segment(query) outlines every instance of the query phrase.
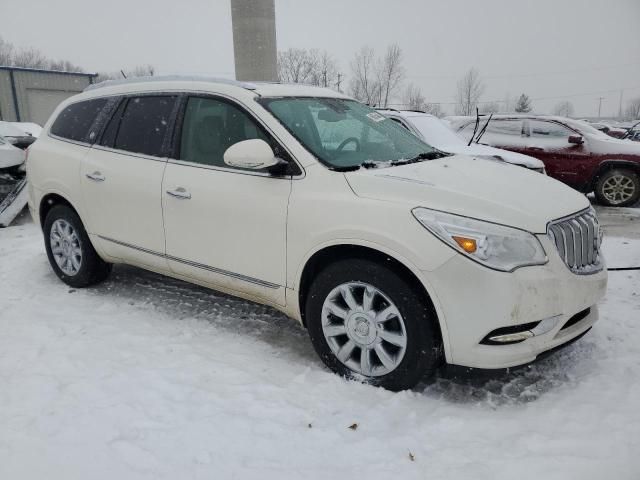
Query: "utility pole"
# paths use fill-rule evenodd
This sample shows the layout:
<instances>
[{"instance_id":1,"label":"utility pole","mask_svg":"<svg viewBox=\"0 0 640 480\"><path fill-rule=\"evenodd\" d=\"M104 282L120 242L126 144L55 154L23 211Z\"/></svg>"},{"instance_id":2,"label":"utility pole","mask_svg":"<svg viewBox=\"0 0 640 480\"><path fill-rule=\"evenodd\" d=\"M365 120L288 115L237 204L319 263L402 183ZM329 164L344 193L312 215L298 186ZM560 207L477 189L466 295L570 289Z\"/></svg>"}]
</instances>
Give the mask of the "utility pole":
<instances>
[{"instance_id":1,"label":"utility pole","mask_svg":"<svg viewBox=\"0 0 640 480\"><path fill-rule=\"evenodd\" d=\"M619 105L618 118L619 120L622 119L622 112L623 94L623 89L621 89L620 92Z\"/></svg>"},{"instance_id":2,"label":"utility pole","mask_svg":"<svg viewBox=\"0 0 640 480\"><path fill-rule=\"evenodd\" d=\"M275 0L231 0L231 14L233 37L236 79L242 81L278 81L275 17Z\"/></svg>"},{"instance_id":3,"label":"utility pole","mask_svg":"<svg viewBox=\"0 0 640 480\"><path fill-rule=\"evenodd\" d=\"M602 99L603 101L604 97L598 97L599 102L598 109L598 118L602 117L601 116L601 111Z\"/></svg>"},{"instance_id":4,"label":"utility pole","mask_svg":"<svg viewBox=\"0 0 640 480\"><path fill-rule=\"evenodd\" d=\"M342 80L342 75L343 74L339 73L337 75L337 80L336 84L338 92L342 93L340 88Z\"/></svg>"}]
</instances>

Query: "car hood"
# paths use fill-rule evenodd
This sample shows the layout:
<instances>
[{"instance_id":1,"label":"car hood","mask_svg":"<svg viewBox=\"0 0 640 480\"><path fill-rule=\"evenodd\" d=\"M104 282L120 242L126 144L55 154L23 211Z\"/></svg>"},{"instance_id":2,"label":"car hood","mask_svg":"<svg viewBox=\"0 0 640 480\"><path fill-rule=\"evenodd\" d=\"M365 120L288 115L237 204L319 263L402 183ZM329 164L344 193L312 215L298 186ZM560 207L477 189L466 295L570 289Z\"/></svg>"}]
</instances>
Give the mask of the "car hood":
<instances>
[{"instance_id":1,"label":"car hood","mask_svg":"<svg viewBox=\"0 0 640 480\"><path fill-rule=\"evenodd\" d=\"M624 140L611 137L602 136L604 137L587 137L590 142L589 144L593 152L599 154L613 154L636 155L640 156L640 143L624 139Z\"/></svg>"},{"instance_id":2,"label":"car hood","mask_svg":"<svg viewBox=\"0 0 640 480\"><path fill-rule=\"evenodd\" d=\"M523 166L527 168L541 170L544 166L543 162L533 157L526 155L497 148L481 144L472 143L471 145L447 145L439 146L438 149L448 153L473 156L497 157L509 163Z\"/></svg>"},{"instance_id":3,"label":"car hood","mask_svg":"<svg viewBox=\"0 0 640 480\"><path fill-rule=\"evenodd\" d=\"M554 179L523 168L495 161L456 155L439 159L400 166L359 170L345 173L346 179L356 195L364 198L405 203L409 208L424 207L516 227L535 233L545 233L549 221L572 214L589 207L589 202L586 197Z\"/></svg>"}]
</instances>

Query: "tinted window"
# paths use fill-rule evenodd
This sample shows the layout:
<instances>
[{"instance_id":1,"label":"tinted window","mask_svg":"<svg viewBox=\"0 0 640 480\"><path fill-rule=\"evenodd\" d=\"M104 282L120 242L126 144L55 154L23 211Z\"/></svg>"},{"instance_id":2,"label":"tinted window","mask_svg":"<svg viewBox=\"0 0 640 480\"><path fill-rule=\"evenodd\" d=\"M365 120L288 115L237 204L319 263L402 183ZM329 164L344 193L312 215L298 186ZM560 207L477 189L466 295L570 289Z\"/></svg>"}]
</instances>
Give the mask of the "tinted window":
<instances>
[{"instance_id":1,"label":"tinted window","mask_svg":"<svg viewBox=\"0 0 640 480\"><path fill-rule=\"evenodd\" d=\"M98 115L107 103L107 99L101 98L75 103L67 107L58 115L51 128L51 133L60 137L76 141L85 141L90 128Z\"/></svg>"},{"instance_id":2,"label":"tinted window","mask_svg":"<svg viewBox=\"0 0 640 480\"><path fill-rule=\"evenodd\" d=\"M261 139L269 142L268 137L249 115L230 103L210 98L190 97L186 106L181 137L179 159L202 164L230 168L224 163L223 156L225 151L231 146L238 142L250 139Z\"/></svg>"},{"instance_id":3,"label":"tinted window","mask_svg":"<svg viewBox=\"0 0 640 480\"><path fill-rule=\"evenodd\" d=\"M566 139L574 133L567 128L557 123L535 120L530 120L531 136L537 138L559 138Z\"/></svg>"},{"instance_id":4,"label":"tinted window","mask_svg":"<svg viewBox=\"0 0 640 480\"><path fill-rule=\"evenodd\" d=\"M109 120L100 140L99 144L105 146L112 147L115 141L118 130L127 101L124 99L120 99L120 103L113 113L110 120Z\"/></svg>"},{"instance_id":5,"label":"tinted window","mask_svg":"<svg viewBox=\"0 0 640 480\"><path fill-rule=\"evenodd\" d=\"M163 143L171 114L175 105L176 97L162 96L131 97L128 101L120 122L113 148L154 156L163 156Z\"/></svg>"}]
</instances>

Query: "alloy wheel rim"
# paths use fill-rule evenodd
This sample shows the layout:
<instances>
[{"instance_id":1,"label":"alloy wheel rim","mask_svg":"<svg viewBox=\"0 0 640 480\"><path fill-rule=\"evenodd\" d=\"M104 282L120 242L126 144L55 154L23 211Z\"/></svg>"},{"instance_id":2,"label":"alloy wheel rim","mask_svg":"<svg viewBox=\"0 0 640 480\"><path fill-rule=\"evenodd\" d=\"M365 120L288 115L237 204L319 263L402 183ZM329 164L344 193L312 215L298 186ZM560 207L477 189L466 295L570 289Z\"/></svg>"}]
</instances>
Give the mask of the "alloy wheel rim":
<instances>
[{"instance_id":1,"label":"alloy wheel rim","mask_svg":"<svg viewBox=\"0 0 640 480\"><path fill-rule=\"evenodd\" d=\"M636 187L632 178L622 175L614 175L606 179L603 184L602 191L605 198L612 204L619 204L627 201L631 199L635 193Z\"/></svg>"},{"instance_id":2,"label":"alloy wheel rim","mask_svg":"<svg viewBox=\"0 0 640 480\"><path fill-rule=\"evenodd\" d=\"M56 263L62 272L69 276L73 276L77 274L81 267L82 261L82 251L79 238L77 233L70 223L62 219L58 219L53 224L50 233L50 245L52 254Z\"/></svg>"},{"instance_id":3,"label":"alloy wheel rim","mask_svg":"<svg viewBox=\"0 0 640 480\"><path fill-rule=\"evenodd\" d=\"M334 288L325 299L322 308L322 328L325 339L332 352L340 362L354 372L369 377L375 377L385 375L395 370L404 358L407 345L407 335L404 321L397 307L381 290L369 284L361 282L347 282Z\"/></svg>"}]
</instances>

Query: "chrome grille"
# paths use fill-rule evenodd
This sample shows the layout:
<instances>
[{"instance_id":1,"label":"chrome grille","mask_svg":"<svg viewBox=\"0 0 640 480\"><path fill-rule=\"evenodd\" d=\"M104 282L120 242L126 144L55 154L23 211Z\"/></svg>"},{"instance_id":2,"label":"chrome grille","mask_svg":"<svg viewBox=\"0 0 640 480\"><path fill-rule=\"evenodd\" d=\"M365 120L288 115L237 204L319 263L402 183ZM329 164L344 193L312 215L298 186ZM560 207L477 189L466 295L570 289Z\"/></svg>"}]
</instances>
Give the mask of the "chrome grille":
<instances>
[{"instance_id":1,"label":"chrome grille","mask_svg":"<svg viewBox=\"0 0 640 480\"><path fill-rule=\"evenodd\" d=\"M590 209L571 216L556 220L550 223L548 229L548 236L555 245L560 256L569 269L576 274L589 274L601 270L602 266L600 247L602 237L600 227L594 211L591 207Z\"/></svg>"}]
</instances>

